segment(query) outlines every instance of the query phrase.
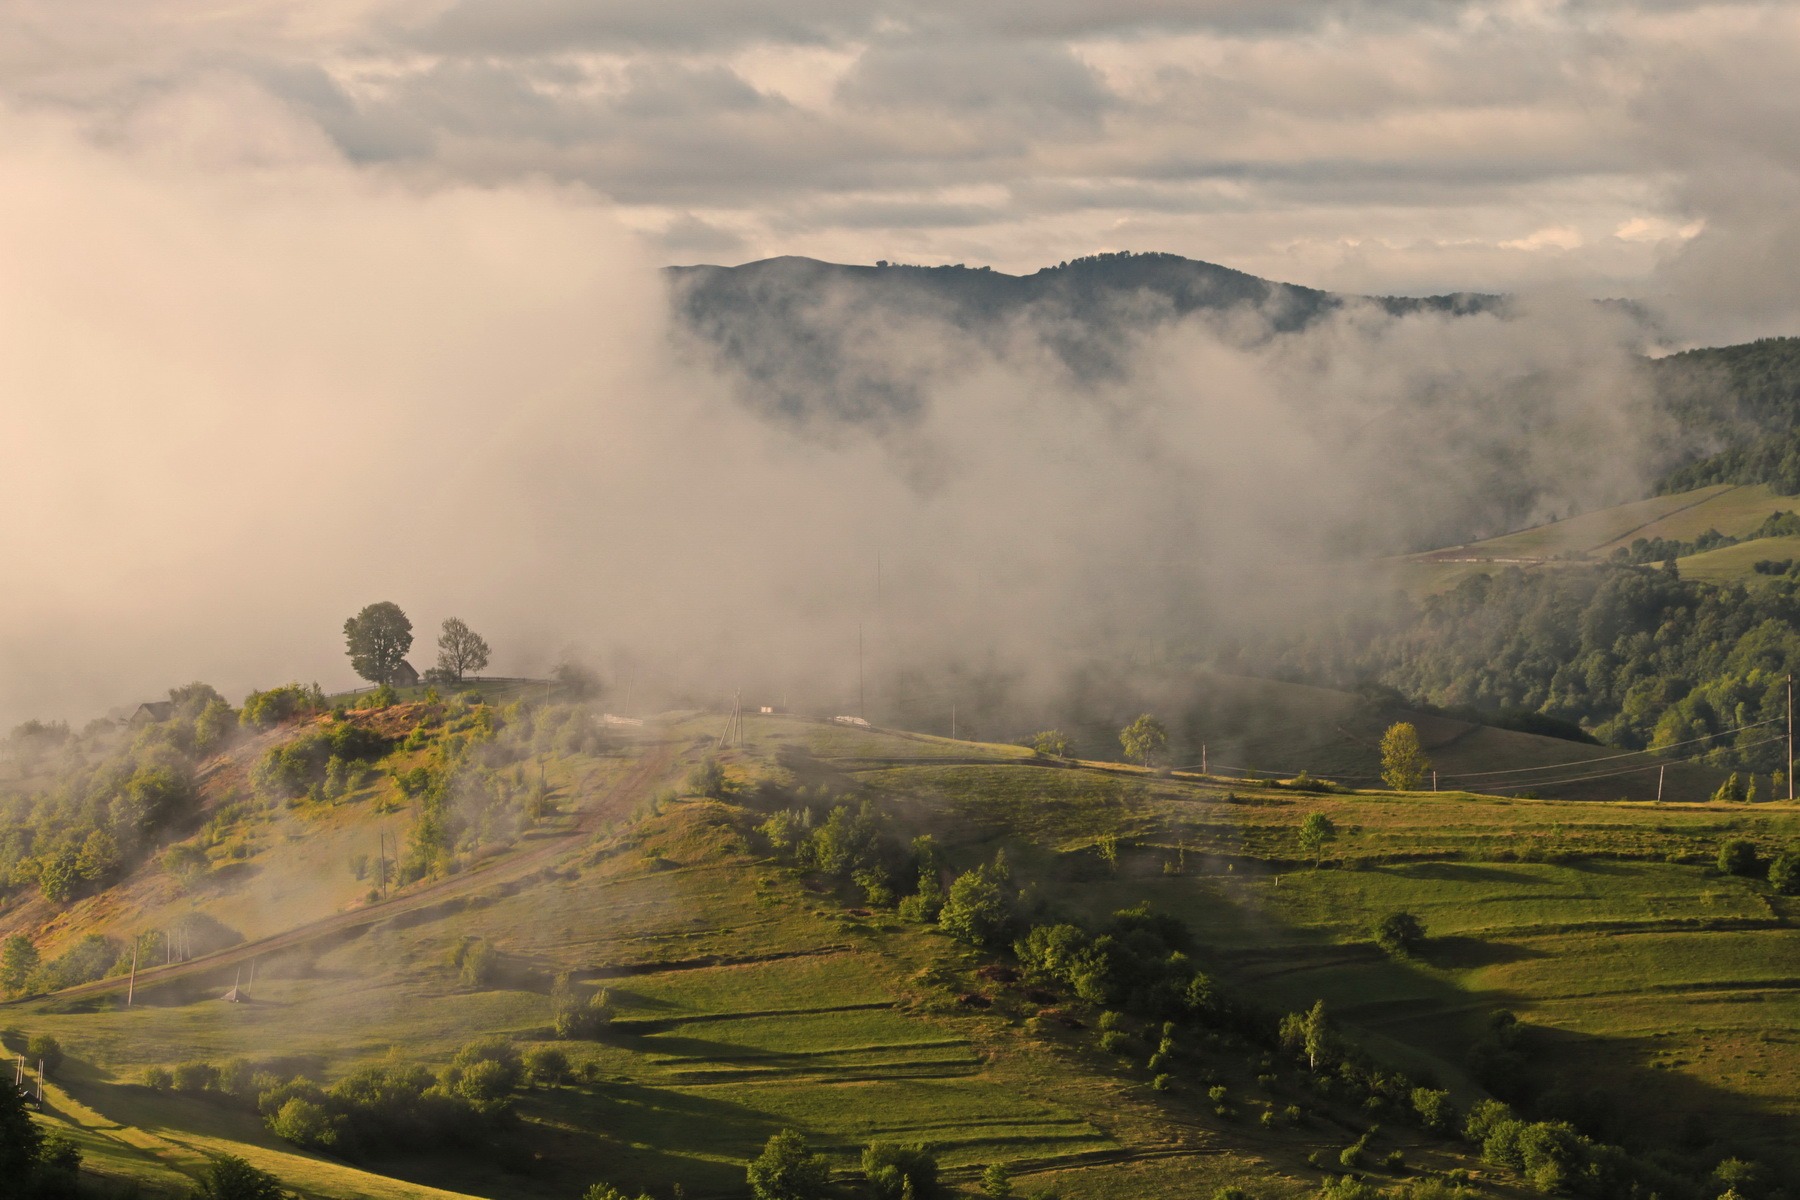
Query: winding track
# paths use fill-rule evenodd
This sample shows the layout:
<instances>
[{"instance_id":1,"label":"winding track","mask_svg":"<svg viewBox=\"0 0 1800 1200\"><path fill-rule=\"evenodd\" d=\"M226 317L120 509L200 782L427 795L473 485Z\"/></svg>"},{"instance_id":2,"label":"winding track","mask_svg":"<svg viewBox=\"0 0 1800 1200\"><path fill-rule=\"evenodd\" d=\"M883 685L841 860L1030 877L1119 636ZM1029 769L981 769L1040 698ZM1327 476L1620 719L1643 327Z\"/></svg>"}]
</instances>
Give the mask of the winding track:
<instances>
[{"instance_id":1,"label":"winding track","mask_svg":"<svg viewBox=\"0 0 1800 1200\"><path fill-rule=\"evenodd\" d=\"M618 810L618 802L644 794L667 772L679 749L674 743L658 742L645 749L639 763L598 801L579 810L575 827L570 832L547 839L535 846L495 860L477 870L454 876L378 903L321 918L281 933L246 942L186 962L138 971L137 982L148 987L211 972L318 939L352 931L528 875L587 842L604 818ZM116 976L5 1003L10 1005L53 999L77 999L124 991L128 977Z\"/></svg>"}]
</instances>

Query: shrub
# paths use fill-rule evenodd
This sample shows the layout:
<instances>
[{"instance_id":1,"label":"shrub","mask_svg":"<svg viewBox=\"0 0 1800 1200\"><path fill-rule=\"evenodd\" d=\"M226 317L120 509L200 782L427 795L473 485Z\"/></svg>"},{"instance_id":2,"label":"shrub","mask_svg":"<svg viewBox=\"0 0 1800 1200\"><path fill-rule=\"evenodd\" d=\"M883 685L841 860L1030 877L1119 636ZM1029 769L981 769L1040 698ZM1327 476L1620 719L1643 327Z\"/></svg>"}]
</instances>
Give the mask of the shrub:
<instances>
[{"instance_id":1,"label":"shrub","mask_svg":"<svg viewBox=\"0 0 1800 1200\"><path fill-rule=\"evenodd\" d=\"M551 992L554 1031L557 1037L566 1040L597 1038L611 1022L613 1014L609 991L602 989L584 997L567 971L557 976Z\"/></svg>"},{"instance_id":2,"label":"shrub","mask_svg":"<svg viewBox=\"0 0 1800 1200\"><path fill-rule=\"evenodd\" d=\"M223 1155L211 1160L193 1194L194 1200L287 1200L287 1192L278 1178L253 1166L237 1156Z\"/></svg>"},{"instance_id":3,"label":"shrub","mask_svg":"<svg viewBox=\"0 0 1800 1200\"><path fill-rule=\"evenodd\" d=\"M1105 1031L1100 1035L1099 1044L1102 1051L1109 1053L1123 1055L1129 1053L1133 1042L1130 1035L1121 1030L1114 1029Z\"/></svg>"},{"instance_id":4,"label":"shrub","mask_svg":"<svg viewBox=\"0 0 1800 1200\"><path fill-rule=\"evenodd\" d=\"M219 1076L217 1068L209 1063L195 1061L177 1065L173 1072L173 1083L175 1090L190 1093L198 1093L216 1088Z\"/></svg>"},{"instance_id":5,"label":"shrub","mask_svg":"<svg viewBox=\"0 0 1800 1200\"><path fill-rule=\"evenodd\" d=\"M1167 1073L1159 1073L1154 1076L1151 1087L1160 1091L1172 1090L1174 1080L1172 1075Z\"/></svg>"},{"instance_id":6,"label":"shrub","mask_svg":"<svg viewBox=\"0 0 1800 1200\"><path fill-rule=\"evenodd\" d=\"M328 1149L336 1145L339 1139L341 1121L333 1116L322 1104L300 1097L294 1097L285 1101L273 1116L268 1119L267 1126L272 1133L300 1147L311 1149Z\"/></svg>"},{"instance_id":7,"label":"shrub","mask_svg":"<svg viewBox=\"0 0 1800 1200\"><path fill-rule=\"evenodd\" d=\"M566 1055L554 1047L534 1047L523 1056L523 1068L527 1077L534 1083L552 1086L560 1084L570 1076L570 1067Z\"/></svg>"},{"instance_id":8,"label":"shrub","mask_svg":"<svg viewBox=\"0 0 1800 1200\"><path fill-rule=\"evenodd\" d=\"M865 1148L862 1158L863 1171L876 1200L900 1200L904 1197L927 1200L937 1191L938 1165L934 1155L922 1144L874 1143Z\"/></svg>"},{"instance_id":9,"label":"shrub","mask_svg":"<svg viewBox=\"0 0 1800 1200\"><path fill-rule=\"evenodd\" d=\"M1412 1106L1426 1128L1440 1134L1447 1134L1455 1130L1458 1116L1448 1091L1421 1087L1413 1090L1411 1094Z\"/></svg>"},{"instance_id":10,"label":"shrub","mask_svg":"<svg viewBox=\"0 0 1800 1200\"><path fill-rule=\"evenodd\" d=\"M1014 897L1009 874L1001 864L983 864L957 877L950 890L939 917L940 926L960 940L979 946L988 946L1002 941L1012 924L1014 915Z\"/></svg>"},{"instance_id":11,"label":"shrub","mask_svg":"<svg viewBox=\"0 0 1800 1200\"><path fill-rule=\"evenodd\" d=\"M747 1182L755 1200L817 1200L825 1194L829 1179L829 1169L825 1159L810 1152L804 1137L795 1130L787 1129L772 1136L758 1157L747 1166Z\"/></svg>"},{"instance_id":12,"label":"shrub","mask_svg":"<svg viewBox=\"0 0 1800 1200\"><path fill-rule=\"evenodd\" d=\"M1722 873L1741 876L1750 876L1756 872L1758 860L1754 844L1744 839L1730 839L1721 844L1717 859L1717 868Z\"/></svg>"},{"instance_id":13,"label":"shrub","mask_svg":"<svg viewBox=\"0 0 1800 1200\"><path fill-rule=\"evenodd\" d=\"M1375 941L1389 955L1412 955L1421 947L1426 939L1426 932L1423 924L1412 914L1402 911L1389 914L1376 924L1373 930Z\"/></svg>"},{"instance_id":14,"label":"shrub","mask_svg":"<svg viewBox=\"0 0 1800 1200\"><path fill-rule=\"evenodd\" d=\"M689 794L702 796L714 799L724 799L727 793L727 782L724 770L714 757L708 756L693 768L687 777L686 786Z\"/></svg>"},{"instance_id":15,"label":"shrub","mask_svg":"<svg viewBox=\"0 0 1800 1200\"><path fill-rule=\"evenodd\" d=\"M26 1044L25 1055L28 1063L34 1064L41 1063L46 1076L54 1076L63 1061L64 1055L63 1049L57 1039L48 1035L37 1035L30 1038Z\"/></svg>"},{"instance_id":16,"label":"shrub","mask_svg":"<svg viewBox=\"0 0 1800 1200\"><path fill-rule=\"evenodd\" d=\"M1800 855L1793 852L1784 852L1776 857L1770 864L1768 878L1772 888L1778 893L1787 895L1800 894Z\"/></svg>"},{"instance_id":17,"label":"shrub","mask_svg":"<svg viewBox=\"0 0 1800 1200\"><path fill-rule=\"evenodd\" d=\"M1005 1200L1012 1195L1012 1177L1010 1172L1002 1163L990 1163L984 1168L981 1178L981 1187L984 1193L993 1200Z\"/></svg>"},{"instance_id":18,"label":"shrub","mask_svg":"<svg viewBox=\"0 0 1800 1200\"><path fill-rule=\"evenodd\" d=\"M308 689L295 683L264 691L249 694L239 715L240 722L245 725L267 728L287 720L299 714L322 706L322 698L315 689Z\"/></svg>"},{"instance_id":19,"label":"shrub","mask_svg":"<svg viewBox=\"0 0 1800 1200\"><path fill-rule=\"evenodd\" d=\"M499 953L490 943L482 939L469 939L462 944L460 956L456 963L459 970L459 979L463 986L473 988L486 987L493 979L499 964Z\"/></svg>"},{"instance_id":20,"label":"shrub","mask_svg":"<svg viewBox=\"0 0 1800 1200\"><path fill-rule=\"evenodd\" d=\"M156 1091L169 1091L173 1085L173 1077L167 1069L160 1066L152 1066L145 1069L140 1076L142 1085Z\"/></svg>"}]
</instances>

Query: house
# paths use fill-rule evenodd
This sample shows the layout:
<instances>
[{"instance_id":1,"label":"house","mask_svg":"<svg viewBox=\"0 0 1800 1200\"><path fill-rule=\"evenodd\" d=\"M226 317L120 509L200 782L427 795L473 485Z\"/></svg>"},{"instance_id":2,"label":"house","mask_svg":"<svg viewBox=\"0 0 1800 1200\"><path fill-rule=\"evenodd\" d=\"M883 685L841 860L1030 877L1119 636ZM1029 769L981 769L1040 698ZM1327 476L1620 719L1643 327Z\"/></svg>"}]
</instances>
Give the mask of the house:
<instances>
[{"instance_id":1,"label":"house","mask_svg":"<svg viewBox=\"0 0 1800 1200\"><path fill-rule=\"evenodd\" d=\"M173 701L153 701L140 704L127 720L128 727L139 728L168 720L173 716L175 707Z\"/></svg>"},{"instance_id":2,"label":"house","mask_svg":"<svg viewBox=\"0 0 1800 1200\"><path fill-rule=\"evenodd\" d=\"M403 659L392 673L388 681L393 687L413 687L418 685L420 681L420 674L407 662Z\"/></svg>"}]
</instances>

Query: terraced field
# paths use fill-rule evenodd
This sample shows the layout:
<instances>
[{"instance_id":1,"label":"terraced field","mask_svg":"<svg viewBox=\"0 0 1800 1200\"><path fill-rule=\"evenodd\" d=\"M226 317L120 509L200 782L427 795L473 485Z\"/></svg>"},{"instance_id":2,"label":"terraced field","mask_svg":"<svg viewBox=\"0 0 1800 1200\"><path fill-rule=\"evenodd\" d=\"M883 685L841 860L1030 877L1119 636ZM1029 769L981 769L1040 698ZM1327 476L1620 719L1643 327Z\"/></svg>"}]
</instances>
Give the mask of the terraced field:
<instances>
[{"instance_id":1,"label":"terraced field","mask_svg":"<svg viewBox=\"0 0 1800 1200\"><path fill-rule=\"evenodd\" d=\"M69 1047L48 1120L77 1134L95 1166L153 1196L175 1196L206 1153L228 1148L270 1168L309 1197L571 1197L595 1180L696 1196L737 1194L746 1162L775 1130L798 1127L847 1174L872 1139L928 1140L959 1187L996 1160L1071 1200L1203 1195L1231 1183L1267 1200L1301 1196L1321 1177L1307 1156L1335 1157L1356 1129L1267 1064L1222 1054L1168 1092L1154 1091L1142 1063L1099 1050L1092 1008L1073 1003L1069 1022L1030 1019L1046 1002L986 974L996 960L769 858L757 833L759 796L802 788L820 804L874 801L907 833L931 833L952 873L1005 852L1039 919L1098 919L1147 900L1194 931L1194 958L1234 993L1281 1013L1324 999L1341 1026L1382 1061L1450 1087L1464 1103L1480 1094L1466 1055L1496 1010L1519 1015L1535 1061L1559 1064L1618 1098L1602 1120L1676 1139L1683 1111L1716 1113L1737 1146L1769 1163L1787 1164L1800 1081L1791 1032L1800 1013L1800 949L1788 900L1708 865L1723 837L1751 837L1765 853L1800 842L1800 814L1786 806L1578 803L1443 794L1308 794L1233 780L1036 760L1020 750L765 717L749 723L749 747L720 757L739 794L726 800L640 796L592 838L573 838L526 874L494 869L435 904L374 906L355 924L252 943L140 990L127 1011L116 988L11 1006L3 1021ZM394 1061L442 1067L464 1042L494 1034L571 1054L574 1081L524 1092L507 1154L373 1154L348 1162L295 1150L239 1107L136 1086L145 1067L246 1058L333 1081L363 1065ZM560 970L609 989L619 1016L599 1041L553 1042L549 983ZM712 748L700 721L667 724L608 769L607 779L641 778L623 765L656 753L678 772ZM1432 937L1419 957L1394 960L1369 944L1369 924L1396 909L1420 916ZM490 983L466 987L450 963L452 950L474 936L502 953ZM1467 1168L1466 1150L1390 1133L1411 1163ZM1317 811L1338 827L1317 868L1298 845L1298 826ZM252 1002L230 1006L215 999L250 958L259 964ZM1300 1099L1315 1116L1265 1127L1245 1118ZM1204 1096L1223 1086L1246 1108L1220 1116Z\"/></svg>"}]
</instances>

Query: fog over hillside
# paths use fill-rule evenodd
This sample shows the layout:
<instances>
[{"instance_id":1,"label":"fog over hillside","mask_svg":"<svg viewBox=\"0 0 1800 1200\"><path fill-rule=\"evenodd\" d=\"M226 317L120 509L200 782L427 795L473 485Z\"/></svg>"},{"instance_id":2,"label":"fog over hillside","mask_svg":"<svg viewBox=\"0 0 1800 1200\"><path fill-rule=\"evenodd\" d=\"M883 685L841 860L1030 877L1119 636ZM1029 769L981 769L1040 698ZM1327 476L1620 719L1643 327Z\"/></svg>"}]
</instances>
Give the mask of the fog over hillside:
<instances>
[{"instance_id":1,"label":"fog over hillside","mask_svg":"<svg viewBox=\"0 0 1800 1200\"><path fill-rule=\"evenodd\" d=\"M1276 338L1268 306L1233 309L1225 319L1120 324L1106 371L1074 370L1058 349L1070 323L1019 319L976 330L923 311L897 320L816 288L805 299L874 377L904 380L914 393L903 420L851 423L817 417L841 397L827 388L784 419L741 401L743 382L669 324L667 287L645 250L600 207L551 185L421 189L355 168L280 103L223 83L169 98L106 142L55 116L9 111L0 177L7 207L5 304L17 348L4 366L22 458L5 479L13 578L3 616L7 714L81 718L195 675L234 692L288 677L348 683L337 626L366 601L393 598L414 615L425 662L437 620L455 613L488 632L503 672L543 671L571 644L616 675L635 657L645 675L699 695L788 687L836 704L853 691L856 635L916 664L973 659L1017 666L1199 643L1249 617L1275 619L1322 596L1291 569L1564 511L1643 486L1650 441L1626 318L1571 296L1519 297L1510 317L1346 304Z\"/></svg>"}]
</instances>

